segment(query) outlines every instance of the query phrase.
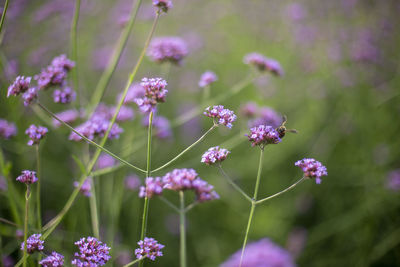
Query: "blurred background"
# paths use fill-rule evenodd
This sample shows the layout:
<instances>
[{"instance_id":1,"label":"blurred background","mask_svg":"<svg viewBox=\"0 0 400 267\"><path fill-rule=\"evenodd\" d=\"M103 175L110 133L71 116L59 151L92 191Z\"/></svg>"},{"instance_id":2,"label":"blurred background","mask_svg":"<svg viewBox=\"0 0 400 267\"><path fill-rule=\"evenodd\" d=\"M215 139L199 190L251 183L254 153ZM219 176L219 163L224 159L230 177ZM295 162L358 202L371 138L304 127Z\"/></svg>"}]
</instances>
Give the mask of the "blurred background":
<instances>
[{"instance_id":1,"label":"blurred background","mask_svg":"<svg viewBox=\"0 0 400 267\"><path fill-rule=\"evenodd\" d=\"M228 92L251 72L251 68L243 63L243 57L249 52L259 52L280 62L285 72L284 76L260 75L240 93L220 103L236 112L238 119L231 131L221 126L201 143L175 163L156 175L162 175L174 168L194 168L203 179L213 185L221 198L197 206L187 214L189 266L217 266L241 247L250 207L247 201L229 186L216 168L200 163L201 156L210 146L222 145L232 152L223 164L224 170L247 192L252 195L257 171L259 149L252 147L244 135L248 130L248 117L241 111L246 103L253 102L261 108L268 107L288 117L287 127L299 130L298 134L287 134L282 143L266 148L259 196L264 197L279 191L294 183L303 174L293 163L305 157L315 158L327 166L328 175L319 186L309 179L290 192L257 207L249 239L253 241L267 237L291 252L299 266L400 266L400 151L399 124L400 106L399 89L400 3L394 0L382 1L341 0L333 1L173 0L174 8L161 18L154 36L179 36L187 42L189 53L180 65L159 65L145 58L136 78L161 76L167 79L169 92L166 103L160 105L157 114L172 121L200 103L203 92L198 86L200 75L207 70L215 71L219 78L211 87L211 97ZM33 76L50 63L53 57L70 52L70 28L75 2L60 0L41 1L12 0L9 5L0 51L0 117L16 124L19 133L10 140L0 140L5 162L10 162L12 181L25 169L36 169L35 149L26 145L28 139L24 132L31 123L47 126L50 131L41 144L42 180L42 213L46 222L59 212L73 189L73 182L80 177L80 170L71 155L80 158L87 145L82 142L68 141L69 131L65 127L55 128L50 118L37 109L25 108L19 98L6 98L6 91L17 75ZM126 23L132 4L130 0L104 1L82 0L78 32L78 70L81 100L70 105L78 109L86 106L111 55L114 45ZM100 219L101 240L113 246L111 266L118 266L132 256L140 235L140 221L142 201L138 196L137 186L127 186L124 179L129 175L136 175L143 181L144 176L125 167L114 172L94 178ZM115 106L117 95L121 92L143 46L154 16L154 10L149 0L144 0L125 50L101 102ZM158 258L154 266L177 266L179 243L177 214L157 197L150 202L148 234L166 245L163 257ZM47 246L64 254L68 263L75 250L73 243L81 237L92 235L89 200L81 195L58 228L46 241ZM159 166L173 157L203 134L211 125L210 119L200 115L180 126L171 125L170 134L155 138L153 149L153 167ZM144 138L146 131L136 105L132 104L136 119L119 124L125 131L118 140L109 141L106 147L144 169L146 162ZM16 227L0 223L1 253L10 261L19 259L20 237L16 236ZM0 217L13 221L7 198L7 182L0 176ZM70 108L52 102L50 93L41 93L41 102L55 113ZM24 186L15 182L16 197L23 206ZM178 195L170 192L164 196L172 202L178 203Z\"/></svg>"}]
</instances>

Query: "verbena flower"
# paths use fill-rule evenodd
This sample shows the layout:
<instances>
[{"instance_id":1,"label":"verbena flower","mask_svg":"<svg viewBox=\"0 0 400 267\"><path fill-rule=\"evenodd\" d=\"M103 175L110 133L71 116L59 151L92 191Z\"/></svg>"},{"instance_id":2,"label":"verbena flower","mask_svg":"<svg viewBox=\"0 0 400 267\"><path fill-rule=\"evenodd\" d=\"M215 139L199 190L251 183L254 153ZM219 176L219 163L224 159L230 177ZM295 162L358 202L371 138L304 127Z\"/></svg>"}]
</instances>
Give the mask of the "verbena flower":
<instances>
[{"instance_id":1,"label":"verbena flower","mask_svg":"<svg viewBox=\"0 0 400 267\"><path fill-rule=\"evenodd\" d=\"M135 99L135 101L139 107L142 112L149 112L154 109L157 103L161 103L165 102L166 95L169 91L166 89L167 83L164 79L160 78L143 78L140 85L144 88L145 92L145 96L143 98L139 98Z\"/></svg>"},{"instance_id":2,"label":"verbena flower","mask_svg":"<svg viewBox=\"0 0 400 267\"><path fill-rule=\"evenodd\" d=\"M145 89L139 84L141 83L132 83L132 84L129 88L125 98L123 104L134 103L136 98L142 98L145 94ZM122 97L122 93L118 95L117 102L121 102L120 101Z\"/></svg>"},{"instance_id":3,"label":"verbena flower","mask_svg":"<svg viewBox=\"0 0 400 267\"><path fill-rule=\"evenodd\" d=\"M16 180L22 183L28 184L32 184L38 181L38 178L36 176L36 172L34 171L27 170L23 170L21 175L16 178Z\"/></svg>"},{"instance_id":4,"label":"verbena flower","mask_svg":"<svg viewBox=\"0 0 400 267\"><path fill-rule=\"evenodd\" d=\"M261 54L257 53L250 53L245 56L243 60L245 64L251 65L255 67L260 71L269 71L274 74L278 76L282 76L284 73L282 68L279 62L275 60L267 58Z\"/></svg>"},{"instance_id":5,"label":"verbena flower","mask_svg":"<svg viewBox=\"0 0 400 267\"><path fill-rule=\"evenodd\" d=\"M111 167L115 165L116 163L116 159L115 161L114 157L113 157L106 153L101 153L97 161L97 169L101 169Z\"/></svg>"},{"instance_id":6,"label":"verbena flower","mask_svg":"<svg viewBox=\"0 0 400 267\"><path fill-rule=\"evenodd\" d=\"M214 119L214 123L224 125L229 128L233 126L232 124L236 119L237 118L233 111L226 109L222 105L219 105L215 106L206 108L205 112L203 114L206 116Z\"/></svg>"},{"instance_id":7,"label":"verbena flower","mask_svg":"<svg viewBox=\"0 0 400 267\"><path fill-rule=\"evenodd\" d=\"M152 60L159 63L167 62L171 62L176 64L180 64L185 56L187 56L188 52L187 46L183 39L176 37L171 37L162 37L154 38L150 44L146 54L150 57L151 61Z\"/></svg>"},{"instance_id":8,"label":"verbena flower","mask_svg":"<svg viewBox=\"0 0 400 267\"><path fill-rule=\"evenodd\" d=\"M60 103L65 104L70 103L74 101L76 97L76 94L74 90L73 90L69 87L65 87L62 89L58 90L58 89L53 92L53 99L55 103Z\"/></svg>"},{"instance_id":9,"label":"verbena flower","mask_svg":"<svg viewBox=\"0 0 400 267\"><path fill-rule=\"evenodd\" d=\"M91 196L92 182L92 178L90 177L88 177L83 183L80 189L79 188L79 192L83 194L84 196L89 197ZM79 182L77 181L76 180L73 184L75 188L78 188L79 186Z\"/></svg>"},{"instance_id":10,"label":"verbena flower","mask_svg":"<svg viewBox=\"0 0 400 267\"><path fill-rule=\"evenodd\" d=\"M32 254L37 251L42 251L44 248L43 243L44 245L44 241L39 238L43 235L39 234L32 234L27 240L27 253ZM21 250L24 251L25 243L26 242L22 242L21 246Z\"/></svg>"},{"instance_id":11,"label":"verbena flower","mask_svg":"<svg viewBox=\"0 0 400 267\"><path fill-rule=\"evenodd\" d=\"M135 249L135 254L138 260L139 259L143 257L149 258L149 259L154 261L157 257L163 256L162 250L165 246L161 244L156 240L152 238L145 237L144 240L142 240L138 242L139 248Z\"/></svg>"},{"instance_id":12,"label":"verbena flower","mask_svg":"<svg viewBox=\"0 0 400 267\"><path fill-rule=\"evenodd\" d=\"M75 120L79 118L80 114L77 110L72 109L70 110L66 110L59 113L55 114L59 119L67 123L71 123L75 121ZM54 126L57 127L61 126L62 125L58 120L54 119L52 121Z\"/></svg>"},{"instance_id":13,"label":"verbena flower","mask_svg":"<svg viewBox=\"0 0 400 267\"><path fill-rule=\"evenodd\" d=\"M67 58L65 55L60 55L52 60L51 64L42 70L40 74L36 75L34 77L38 84L40 90L49 88L51 86L65 86L66 82L67 73L74 67L75 63Z\"/></svg>"},{"instance_id":14,"label":"verbena flower","mask_svg":"<svg viewBox=\"0 0 400 267\"><path fill-rule=\"evenodd\" d=\"M214 187L203 180L199 178L195 180L194 180L192 184L196 194L196 200L199 202L203 202L212 200L217 199L219 199L219 195L214 191Z\"/></svg>"},{"instance_id":15,"label":"verbena flower","mask_svg":"<svg viewBox=\"0 0 400 267\"><path fill-rule=\"evenodd\" d=\"M167 11L173 7L173 5L171 0L153 0L153 6L157 7L158 8L162 11L166 13L169 12Z\"/></svg>"},{"instance_id":16,"label":"verbena flower","mask_svg":"<svg viewBox=\"0 0 400 267\"><path fill-rule=\"evenodd\" d=\"M386 188L395 191L399 191L400 189L400 169L396 169L398 170L391 171L388 175L386 181Z\"/></svg>"},{"instance_id":17,"label":"verbena flower","mask_svg":"<svg viewBox=\"0 0 400 267\"><path fill-rule=\"evenodd\" d=\"M34 102L37 99L38 95L38 89L35 87L31 87L24 93L23 93L22 97L24 101L24 106L28 106Z\"/></svg>"},{"instance_id":18,"label":"verbena flower","mask_svg":"<svg viewBox=\"0 0 400 267\"><path fill-rule=\"evenodd\" d=\"M63 54L59 56L54 58L51 63L52 66L62 68L66 71L70 71L75 65L75 63L67 58L65 54Z\"/></svg>"},{"instance_id":19,"label":"verbena flower","mask_svg":"<svg viewBox=\"0 0 400 267\"><path fill-rule=\"evenodd\" d=\"M203 88L217 81L218 79L217 75L214 72L210 71L205 71L201 76L199 83L198 82L199 87Z\"/></svg>"},{"instance_id":20,"label":"verbena flower","mask_svg":"<svg viewBox=\"0 0 400 267\"><path fill-rule=\"evenodd\" d=\"M44 138L48 131L49 130L45 127L41 126L30 125L30 126L25 132L25 134L27 134L31 140L29 140L27 144L30 146L34 145L39 144L40 140Z\"/></svg>"},{"instance_id":21,"label":"verbena flower","mask_svg":"<svg viewBox=\"0 0 400 267\"><path fill-rule=\"evenodd\" d=\"M17 76L15 81L9 86L7 94L7 98L8 97L12 96L10 95L17 96L22 93L26 92L29 88L30 83L32 78L31 77Z\"/></svg>"},{"instance_id":22,"label":"verbena flower","mask_svg":"<svg viewBox=\"0 0 400 267\"><path fill-rule=\"evenodd\" d=\"M154 177L147 177L145 181L145 186L141 186L140 189L139 193L139 197L143 198L146 197L150 198L154 196L154 195L158 195L162 194L164 184L160 177L152 178Z\"/></svg>"},{"instance_id":23,"label":"verbena flower","mask_svg":"<svg viewBox=\"0 0 400 267\"><path fill-rule=\"evenodd\" d=\"M140 186L141 185L141 181L137 175L133 174L131 174L126 177L124 181L125 187L127 189L132 191L136 191Z\"/></svg>"},{"instance_id":24,"label":"verbena flower","mask_svg":"<svg viewBox=\"0 0 400 267\"><path fill-rule=\"evenodd\" d=\"M251 118L255 117L257 115L258 111L259 108L257 104L253 102L248 102L240 106L240 112L244 117Z\"/></svg>"},{"instance_id":25,"label":"verbena flower","mask_svg":"<svg viewBox=\"0 0 400 267\"><path fill-rule=\"evenodd\" d=\"M1 119L0 120L0 137L4 139L9 139L17 134L17 129L14 123L8 122L7 120Z\"/></svg>"},{"instance_id":26,"label":"verbena flower","mask_svg":"<svg viewBox=\"0 0 400 267\"><path fill-rule=\"evenodd\" d=\"M258 114L256 118L252 120L249 121L249 127L254 127L262 124L265 125L269 125L276 128L277 127L281 124L282 120L282 116L277 112L273 109L269 107L261 107L257 112Z\"/></svg>"},{"instance_id":27,"label":"verbena flower","mask_svg":"<svg viewBox=\"0 0 400 267\"><path fill-rule=\"evenodd\" d=\"M201 162L207 164L207 165L211 165L215 163L219 163L225 160L230 152L227 149L221 148L218 146L214 147L212 147L207 150L202 156Z\"/></svg>"},{"instance_id":28,"label":"verbena flower","mask_svg":"<svg viewBox=\"0 0 400 267\"><path fill-rule=\"evenodd\" d=\"M272 144L278 144L282 140L279 138L279 134L273 127L264 125L260 125L250 129L250 133L247 136L249 140L252 144L252 146L257 146L264 147L265 145Z\"/></svg>"},{"instance_id":29,"label":"verbena flower","mask_svg":"<svg viewBox=\"0 0 400 267\"><path fill-rule=\"evenodd\" d=\"M171 137L172 135L172 131L170 125L170 123L168 119L162 116L154 116L153 118L152 125L153 129L154 127L154 132L155 136L161 139L165 139ZM149 116L145 116L142 121L142 125L146 127L148 127L149 122L148 117Z\"/></svg>"},{"instance_id":30,"label":"verbena flower","mask_svg":"<svg viewBox=\"0 0 400 267\"><path fill-rule=\"evenodd\" d=\"M39 262L40 265L48 267L60 267L64 265L64 256L56 252L52 252L51 255L48 256Z\"/></svg>"},{"instance_id":31,"label":"verbena flower","mask_svg":"<svg viewBox=\"0 0 400 267\"><path fill-rule=\"evenodd\" d=\"M1 174L0 176L0 192L2 191L6 192L4 191L7 191L8 187L7 183L5 179Z\"/></svg>"},{"instance_id":32,"label":"verbena flower","mask_svg":"<svg viewBox=\"0 0 400 267\"><path fill-rule=\"evenodd\" d=\"M250 243L247 245L245 250L242 265L242 267L294 267L296 266L292 257L286 250L282 248L275 244L267 238L265 238L258 241ZM239 266L240 262L241 254L241 250L237 250L226 262L222 263L220 267L235 267Z\"/></svg>"},{"instance_id":33,"label":"verbena flower","mask_svg":"<svg viewBox=\"0 0 400 267\"><path fill-rule=\"evenodd\" d=\"M78 241L74 243L79 249L79 254L77 251L74 255L74 258L70 264L74 265L78 267L95 266L102 266L106 264L111 258L109 252L111 248L104 244L100 241L93 237L88 237L86 238L82 238Z\"/></svg>"},{"instance_id":34,"label":"verbena flower","mask_svg":"<svg viewBox=\"0 0 400 267\"><path fill-rule=\"evenodd\" d=\"M304 177L311 178L315 178L317 184L320 184L322 181L321 177L323 176L327 176L328 175L326 167L322 165L322 163L312 158L306 158L296 162L295 165L296 166L300 167L303 171L304 173Z\"/></svg>"}]
</instances>

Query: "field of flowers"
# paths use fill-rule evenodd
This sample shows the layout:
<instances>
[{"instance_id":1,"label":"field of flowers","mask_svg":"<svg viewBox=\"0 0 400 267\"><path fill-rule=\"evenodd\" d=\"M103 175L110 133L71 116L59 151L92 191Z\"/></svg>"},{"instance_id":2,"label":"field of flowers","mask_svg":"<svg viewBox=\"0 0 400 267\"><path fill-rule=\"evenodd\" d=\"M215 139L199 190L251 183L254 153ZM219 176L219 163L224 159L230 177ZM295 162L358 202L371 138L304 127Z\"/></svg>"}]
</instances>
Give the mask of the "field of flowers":
<instances>
[{"instance_id":1,"label":"field of flowers","mask_svg":"<svg viewBox=\"0 0 400 267\"><path fill-rule=\"evenodd\" d=\"M400 52L400 2L393 0L384 1L350 0L327 1L203 0L39 0L0 0L0 266L178 266L263 267L322 266L400 266L400 122L400 79L399 72Z\"/></svg>"}]
</instances>

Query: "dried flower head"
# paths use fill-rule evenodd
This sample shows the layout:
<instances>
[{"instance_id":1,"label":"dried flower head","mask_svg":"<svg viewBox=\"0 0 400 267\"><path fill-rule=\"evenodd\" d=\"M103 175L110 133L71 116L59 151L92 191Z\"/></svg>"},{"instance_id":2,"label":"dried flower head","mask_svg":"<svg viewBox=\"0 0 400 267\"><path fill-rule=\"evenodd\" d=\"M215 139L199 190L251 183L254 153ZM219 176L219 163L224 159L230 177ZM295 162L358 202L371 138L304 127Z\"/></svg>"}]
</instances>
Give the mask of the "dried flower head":
<instances>
[{"instance_id":1,"label":"dried flower head","mask_svg":"<svg viewBox=\"0 0 400 267\"><path fill-rule=\"evenodd\" d=\"M30 83L32 78L31 77L17 76L15 81L9 86L7 94L7 98L8 97L12 96L10 95L17 96L22 93L26 92L29 88Z\"/></svg>"},{"instance_id":2,"label":"dried flower head","mask_svg":"<svg viewBox=\"0 0 400 267\"><path fill-rule=\"evenodd\" d=\"M65 104L70 103L74 101L76 97L76 94L74 90L73 90L69 87L64 87L63 89L59 90L58 89L53 92L53 99L55 103L60 103Z\"/></svg>"},{"instance_id":3,"label":"dried flower head","mask_svg":"<svg viewBox=\"0 0 400 267\"><path fill-rule=\"evenodd\" d=\"M146 237L142 240L138 242L139 248L135 249L135 254L138 260L139 259L145 257L149 259L154 261L157 257L163 256L163 254L161 250L164 248L164 245L160 244L158 241L153 238L150 238Z\"/></svg>"},{"instance_id":4,"label":"dried flower head","mask_svg":"<svg viewBox=\"0 0 400 267\"><path fill-rule=\"evenodd\" d=\"M203 88L210 85L211 84L217 81L218 79L217 75L214 72L210 71L205 71L201 76L199 83L198 82L199 87Z\"/></svg>"},{"instance_id":5,"label":"dried flower head","mask_svg":"<svg viewBox=\"0 0 400 267\"><path fill-rule=\"evenodd\" d=\"M270 59L258 53L250 53L245 56L243 60L245 64L251 65L255 67L260 71L269 71L274 74L278 76L282 76L284 73L282 68L279 62L273 59Z\"/></svg>"},{"instance_id":6,"label":"dried flower head","mask_svg":"<svg viewBox=\"0 0 400 267\"><path fill-rule=\"evenodd\" d=\"M328 175L326 167L322 165L322 163L312 158L306 158L296 162L295 165L296 166L300 167L303 171L304 173L304 177L311 178L315 178L317 184L320 184L322 181L321 177L323 176L327 176Z\"/></svg>"},{"instance_id":7,"label":"dried flower head","mask_svg":"<svg viewBox=\"0 0 400 267\"><path fill-rule=\"evenodd\" d=\"M36 176L36 172L34 171L27 170L23 170L21 175L16 178L16 180L22 183L28 184L32 184L38 181L38 178Z\"/></svg>"},{"instance_id":8,"label":"dried flower head","mask_svg":"<svg viewBox=\"0 0 400 267\"><path fill-rule=\"evenodd\" d=\"M102 266L106 264L111 258L110 254L109 256L110 247L93 237L89 237L85 238L81 238L78 242L73 243L79 247L79 254L77 251L74 255L74 258L70 264L74 265L78 267L95 266Z\"/></svg>"},{"instance_id":9,"label":"dried flower head","mask_svg":"<svg viewBox=\"0 0 400 267\"><path fill-rule=\"evenodd\" d=\"M38 89L35 87L31 87L33 88L29 88L22 96L22 97L24 101L24 106L28 106L34 102L38 97Z\"/></svg>"},{"instance_id":10,"label":"dried flower head","mask_svg":"<svg viewBox=\"0 0 400 267\"><path fill-rule=\"evenodd\" d=\"M277 144L282 141L279 137L279 134L273 127L264 125L260 125L250 129L250 132L247 136L249 140L252 144L252 146L256 146L257 145L261 147L262 149L265 145L272 144Z\"/></svg>"},{"instance_id":11,"label":"dried flower head","mask_svg":"<svg viewBox=\"0 0 400 267\"><path fill-rule=\"evenodd\" d=\"M79 190L79 192L83 194L84 196L89 197L91 196L92 182L92 178L90 177L88 177L83 183ZM77 188L79 187L79 182L77 181L76 180L73 184L74 187Z\"/></svg>"},{"instance_id":12,"label":"dried flower head","mask_svg":"<svg viewBox=\"0 0 400 267\"><path fill-rule=\"evenodd\" d=\"M30 125L30 126L25 132L25 134L27 134L31 140L29 140L27 144L30 146L37 144L39 144L40 140L44 138L48 131L49 130L45 127L41 126Z\"/></svg>"},{"instance_id":13,"label":"dried flower head","mask_svg":"<svg viewBox=\"0 0 400 267\"><path fill-rule=\"evenodd\" d=\"M163 189L164 185L163 182L160 177L152 178L154 177L147 177L145 181L145 186L141 186L140 189L139 193L139 197L143 198L145 197L150 198L154 196L154 195L158 195L162 194Z\"/></svg>"},{"instance_id":14,"label":"dried flower head","mask_svg":"<svg viewBox=\"0 0 400 267\"><path fill-rule=\"evenodd\" d=\"M32 254L36 251L42 251L44 248L43 243L44 245L44 241L39 238L43 235L39 234L32 234L27 240L27 253ZM22 242L21 246L21 250L24 251L25 243L26 242Z\"/></svg>"},{"instance_id":15,"label":"dried flower head","mask_svg":"<svg viewBox=\"0 0 400 267\"><path fill-rule=\"evenodd\" d=\"M51 254L39 262L40 265L47 267L60 267L64 265L64 256L58 253L53 251Z\"/></svg>"},{"instance_id":16,"label":"dried flower head","mask_svg":"<svg viewBox=\"0 0 400 267\"><path fill-rule=\"evenodd\" d=\"M140 84L145 90L145 96L142 98L138 98L134 100L138 105L142 112L148 112L153 111L157 103L161 103L165 102L166 95L169 91L166 89L167 83L164 79L160 78L143 78Z\"/></svg>"},{"instance_id":17,"label":"dried flower head","mask_svg":"<svg viewBox=\"0 0 400 267\"><path fill-rule=\"evenodd\" d=\"M148 51L147 49L147 54L150 58L152 60L159 63L167 62L171 62L175 64L180 64L185 56L187 56L188 52L187 46L183 39L176 37L159 37L153 39L149 46Z\"/></svg>"},{"instance_id":18,"label":"dried flower head","mask_svg":"<svg viewBox=\"0 0 400 267\"><path fill-rule=\"evenodd\" d=\"M233 111L226 109L222 105L219 105L215 106L206 108L205 112L203 114L206 116L214 119L214 123L222 125L224 125L229 128L232 128L232 124L236 119L237 118Z\"/></svg>"},{"instance_id":19,"label":"dried flower head","mask_svg":"<svg viewBox=\"0 0 400 267\"><path fill-rule=\"evenodd\" d=\"M211 165L215 163L219 163L225 160L230 152L227 149L221 148L218 146L214 147L212 147L207 150L202 156L201 162L207 164L207 165Z\"/></svg>"},{"instance_id":20,"label":"dried flower head","mask_svg":"<svg viewBox=\"0 0 400 267\"><path fill-rule=\"evenodd\" d=\"M169 9L170 9L174 6L173 5L171 0L153 0L153 6L157 8L162 11L162 12L167 13Z\"/></svg>"},{"instance_id":21,"label":"dried flower head","mask_svg":"<svg viewBox=\"0 0 400 267\"><path fill-rule=\"evenodd\" d=\"M1 119L0 120L0 138L7 139L9 139L17 134L17 129L14 123L8 122L7 120Z\"/></svg>"}]
</instances>

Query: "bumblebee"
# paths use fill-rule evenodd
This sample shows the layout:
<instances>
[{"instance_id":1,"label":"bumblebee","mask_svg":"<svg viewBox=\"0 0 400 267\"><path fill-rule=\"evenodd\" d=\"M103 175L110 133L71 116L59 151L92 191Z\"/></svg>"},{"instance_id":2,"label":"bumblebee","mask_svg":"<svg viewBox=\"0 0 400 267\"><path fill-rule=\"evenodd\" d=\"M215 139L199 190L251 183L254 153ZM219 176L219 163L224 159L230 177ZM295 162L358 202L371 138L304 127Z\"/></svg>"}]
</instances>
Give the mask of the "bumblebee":
<instances>
[{"instance_id":1,"label":"bumblebee","mask_svg":"<svg viewBox=\"0 0 400 267\"><path fill-rule=\"evenodd\" d=\"M287 129L285 126L285 125L287 121L287 116L285 115L284 114L282 124L276 128L276 130L278 133L280 138L283 138L285 136L286 132L297 133L298 133L298 131L294 129Z\"/></svg>"}]
</instances>

